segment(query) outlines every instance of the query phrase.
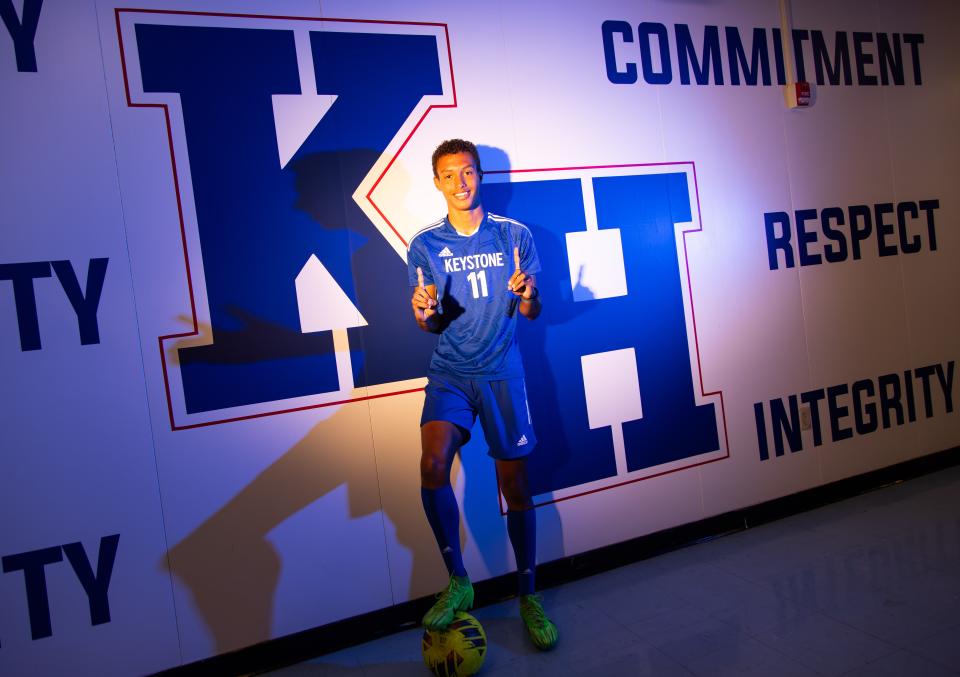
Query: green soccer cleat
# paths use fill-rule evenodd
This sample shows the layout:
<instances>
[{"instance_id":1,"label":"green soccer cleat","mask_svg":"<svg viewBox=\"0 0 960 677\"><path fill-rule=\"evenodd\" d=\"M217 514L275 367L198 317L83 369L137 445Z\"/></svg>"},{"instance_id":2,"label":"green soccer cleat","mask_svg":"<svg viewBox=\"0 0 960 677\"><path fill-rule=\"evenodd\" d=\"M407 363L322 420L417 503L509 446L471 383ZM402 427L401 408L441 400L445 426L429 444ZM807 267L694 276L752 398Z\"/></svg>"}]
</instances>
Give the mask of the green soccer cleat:
<instances>
[{"instance_id":1,"label":"green soccer cleat","mask_svg":"<svg viewBox=\"0 0 960 677\"><path fill-rule=\"evenodd\" d=\"M472 585L467 577L451 576L448 586L442 591L436 595L437 600L424 616L422 622L425 627L432 630L441 630L450 625L457 611L466 611L472 608L474 600L474 591Z\"/></svg>"},{"instance_id":2,"label":"green soccer cleat","mask_svg":"<svg viewBox=\"0 0 960 677\"><path fill-rule=\"evenodd\" d=\"M542 597L538 595L523 595L520 600L520 614L529 635L535 646L541 650L548 650L554 647L558 639L558 631L556 625L548 619L541 603Z\"/></svg>"}]
</instances>

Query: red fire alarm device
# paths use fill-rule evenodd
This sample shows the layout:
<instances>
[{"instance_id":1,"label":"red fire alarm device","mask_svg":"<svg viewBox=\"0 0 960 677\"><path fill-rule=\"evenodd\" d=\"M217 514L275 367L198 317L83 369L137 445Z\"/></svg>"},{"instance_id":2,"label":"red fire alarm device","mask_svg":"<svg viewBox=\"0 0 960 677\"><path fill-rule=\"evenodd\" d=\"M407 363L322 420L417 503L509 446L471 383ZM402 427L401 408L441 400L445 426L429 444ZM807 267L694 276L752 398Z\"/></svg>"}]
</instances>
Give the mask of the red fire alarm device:
<instances>
[{"instance_id":1,"label":"red fire alarm device","mask_svg":"<svg viewBox=\"0 0 960 677\"><path fill-rule=\"evenodd\" d=\"M811 102L811 86L809 82L804 81L787 84L785 87L785 97L788 108L809 107Z\"/></svg>"}]
</instances>

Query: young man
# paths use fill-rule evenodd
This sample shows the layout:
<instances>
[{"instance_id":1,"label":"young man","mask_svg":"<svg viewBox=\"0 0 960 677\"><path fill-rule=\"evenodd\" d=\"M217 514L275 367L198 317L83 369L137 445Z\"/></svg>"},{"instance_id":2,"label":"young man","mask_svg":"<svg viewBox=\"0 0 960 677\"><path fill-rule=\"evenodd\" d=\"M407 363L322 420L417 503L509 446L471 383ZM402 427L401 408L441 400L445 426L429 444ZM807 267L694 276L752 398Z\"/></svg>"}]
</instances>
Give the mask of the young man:
<instances>
[{"instance_id":1,"label":"young man","mask_svg":"<svg viewBox=\"0 0 960 677\"><path fill-rule=\"evenodd\" d=\"M553 648L558 636L556 626L547 618L534 588L536 522L527 480L526 458L536 443L528 406L521 360L515 334L517 314L535 320L542 308L533 275L540 269L531 231L519 222L485 212L481 202L481 166L476 146L468 141L456 139L443 142L433 153L434 184L447 201L448 217L418 232L410 242L408 257L409 278L414 290L411 302L416 321L423 330L441 335L430 362L421 427L421 494L425 511L450 575L449 584L422 620L428 628L445 628L456 611L472 607L474 593L463 564L459 538L459 509L450 482L450 467L454 455L467 439L478 415L508 505L507 530L517 559L521 617L534 644L541 649Z\"/></svg>"}]
</instances>

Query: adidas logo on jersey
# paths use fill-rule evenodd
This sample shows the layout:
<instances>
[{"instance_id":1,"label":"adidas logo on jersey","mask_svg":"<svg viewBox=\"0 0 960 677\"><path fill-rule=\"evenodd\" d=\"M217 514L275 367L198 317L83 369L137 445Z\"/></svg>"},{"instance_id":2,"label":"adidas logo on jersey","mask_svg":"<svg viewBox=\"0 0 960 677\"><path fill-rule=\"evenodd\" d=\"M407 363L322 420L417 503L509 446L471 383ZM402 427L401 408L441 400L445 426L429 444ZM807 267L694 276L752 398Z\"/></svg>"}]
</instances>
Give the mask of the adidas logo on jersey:
<instances>
[{"instance_id":1,"label":"adidas logo on jersey","mask_svg":"<svg viewBox=\"0 0 960 677\"><path fill-rule=\"evenodd\" d=\"M516 446L523 446L529 443L524 433L521 437L516 444Z\"/></svg>"},{"instance_id":2,"label":"adidas logo on jersey","mask_svg":"<svg viewBox=\"0 0 960 677\"><path fill-rule=\"evenodd\" d=\"M449 250L449 248L445 246L439 253L440 258L441 257L452 257L453 253Z\"/></svg>"}]
</instances>

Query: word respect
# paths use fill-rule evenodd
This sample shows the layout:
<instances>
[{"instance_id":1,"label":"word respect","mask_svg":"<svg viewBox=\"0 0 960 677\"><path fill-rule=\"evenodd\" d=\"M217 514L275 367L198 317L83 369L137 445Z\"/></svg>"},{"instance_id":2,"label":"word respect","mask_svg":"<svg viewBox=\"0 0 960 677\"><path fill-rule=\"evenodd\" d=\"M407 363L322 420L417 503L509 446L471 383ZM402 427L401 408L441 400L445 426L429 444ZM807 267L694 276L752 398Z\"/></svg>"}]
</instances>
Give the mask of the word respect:
<instances>
[{"instance_id":1,"label":"word respect","mask_svg":"<svg viewBox=\"0 0 960 677\"><path fill-rule=\"evenodd\" d=\"M853 205L845 208L835 207L796 210L792 215L785 211L768 212L763 214L770 271L778 269L782 254L782 265L786 268L842 262L851 257L856 261L862 258L864 242L873 237L880 257L917 253L923 250L937 251L935 212L941 206L938 199L879 204L871 205ZM824 243L819 249L822 234Z\"/></svg>"}]
</instances>

